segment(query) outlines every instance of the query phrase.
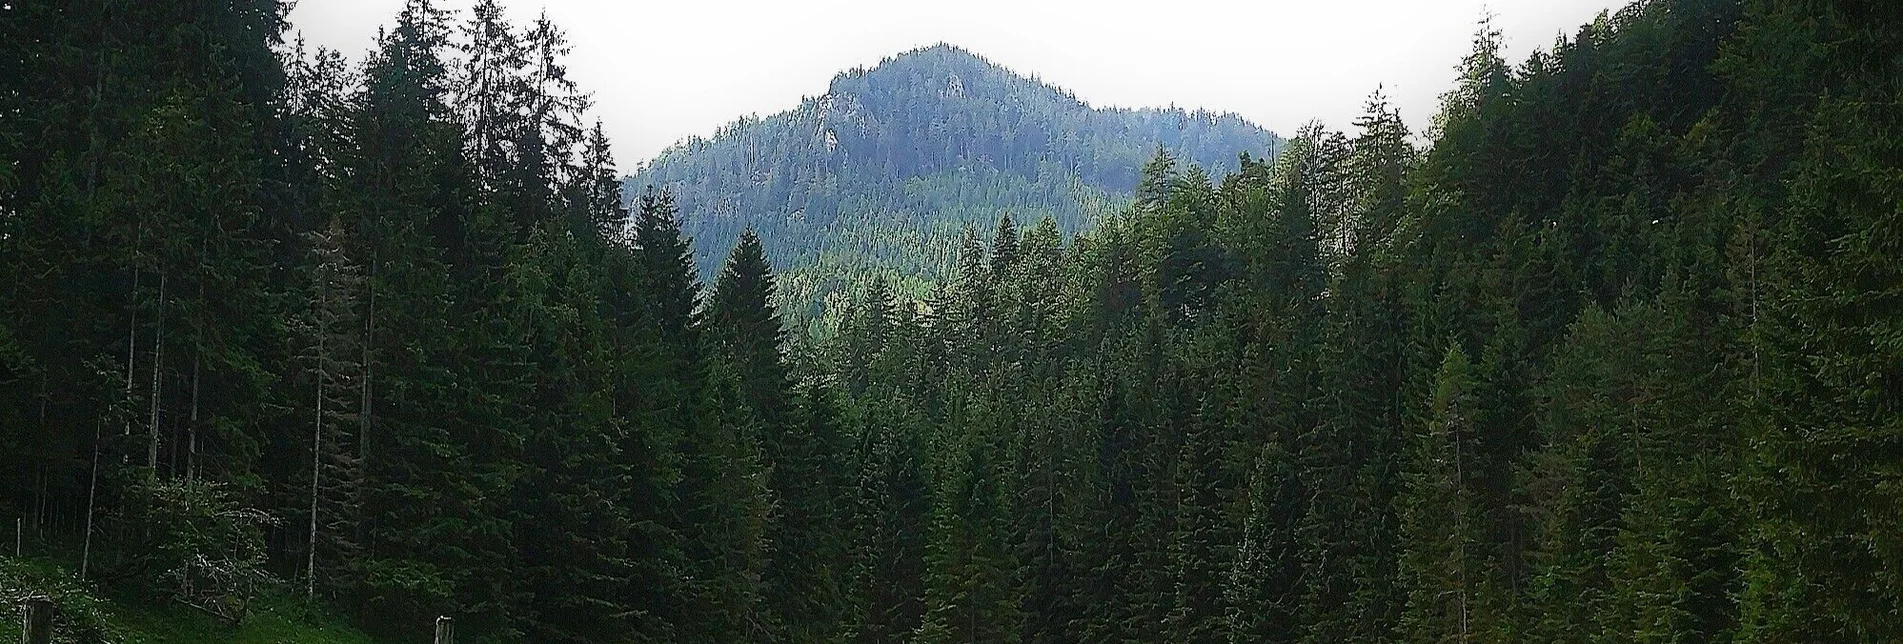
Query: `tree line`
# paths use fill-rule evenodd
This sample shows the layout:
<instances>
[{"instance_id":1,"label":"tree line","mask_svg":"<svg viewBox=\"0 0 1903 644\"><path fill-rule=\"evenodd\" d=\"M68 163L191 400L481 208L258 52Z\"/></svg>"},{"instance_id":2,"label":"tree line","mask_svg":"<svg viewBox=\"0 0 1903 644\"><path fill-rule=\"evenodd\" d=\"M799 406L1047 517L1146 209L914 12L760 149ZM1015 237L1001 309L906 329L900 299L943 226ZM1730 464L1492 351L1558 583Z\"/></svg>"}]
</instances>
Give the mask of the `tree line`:
<instances>
[{"instance_id":1,"label":"tree line","mask_svg":"<svg viewBox=\"0 0 1903 644\"><path fill-rule=\"evenodd\" d=\"M624 201L611 148L563 64L570 45L545 17L517 25L491 0L458 17L427 0L410 0L361 62L282 40L286 7L276 2L18 3L7 6L0 210L5 319L0 324L0 468L8 516L22 517L33 549L69 562L75 575L142 597L174 597L217 612L263 591L307 596L351 616L375 633L409 633L448 613L477 641L729 641L777 629L760 600L770 509L762 444L807 417L803 394L757 363L778 347L758 240L748 241L704 297L670 196L652 192Z\"/></svg>"},{"instance_id":2,"label":"tree line","mask_svg":"<svg viewBox=\"0 0 1903 644\"><path fill-rule=\"evenodd\" d=\"M794 325L829 333L828 316L875 275L886 276L893 287L920 297L949 274L964 224L986 226L1005 210L1027 220L1050 216L1067 235L1086 229L1127 202L1141 165L1157 145L1213 171L1234 171L1239 153L1272 154L1281 139L1235 115L1200 110L1099 108L1034 77L1026 77L955 45L937 44L891 56L874 65L837 73L823 95L803 99L794 109L764 117L742 117L706 138L690 137L638 167L623 185L637 192L651 184L675 193L704 276L709 279L742 231L751 229L766 239L769 256L779 270L783 311Z\"/></svg>"},{"instance_id":3,"label":"tree line","mask_svg":"<svg viewBox=\"0 0 1903 644\"><path fill-rule=\"evenodd\" d=\"M462 19L412 0L362 64L274 47L283 16L277 5L13 6L32 38L4 38L0 179L0 465L5 507L82 574L195 598L277 583L390 633L454 612L466 637L493 641L1119 642L1889 641L1903 636L1896 445L1903 434L1903 261L1898 261L1903 18L1886 5L1832 0L1651 0L1605 15L1516 66L1500 57L1500 35L1484 24L1426 136L1412 134L1378 92L1350 132L1307 127L1273 158L1245 158L1223 178L1159 152L1141 170L1131 204L1089 232L1067 237L1051 219L966 231L951 276L919 299L872 281L824 338L786 337L761 239L746 232L704 293L671 196L657 190L622 196L609 148L560 65L566 42L545 19L515 27L487 0Z\"/></svg>"},{"instance_id":4,"label":"tree line","mask_svg":"<svg viewBox=\"0 0 1903 644\"><path fill-rule=\"evenodd\" d=\"M1349 133L1306 128L1274 159L1249 159L1220 179L1159 153L1145 168L1126 212L1067 242L1048 219L1023 229L1007 215L988 236L969 231L952 278L927 298L904 298L875 283L816 352L814 378L841 388L855 442L847 471L856 477L842 628L845 641L1136 642L1886 641L1900 637L1895 448L1903 432L1898 255L1899 14L1862 3L1657 0L1605 15L1516 66L1500 58L1500 35L1484 23L1422 145L1378 93Z\"/></svg>"}]
</instances>

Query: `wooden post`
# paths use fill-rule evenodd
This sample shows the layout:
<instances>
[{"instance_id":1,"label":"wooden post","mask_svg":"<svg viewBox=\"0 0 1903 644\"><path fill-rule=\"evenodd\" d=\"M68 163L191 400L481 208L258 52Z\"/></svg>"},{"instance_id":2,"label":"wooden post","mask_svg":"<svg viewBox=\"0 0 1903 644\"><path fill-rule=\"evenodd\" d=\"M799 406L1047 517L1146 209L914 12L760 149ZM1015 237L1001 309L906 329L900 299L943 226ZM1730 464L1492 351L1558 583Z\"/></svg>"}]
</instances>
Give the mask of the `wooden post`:
<instances>
[{"instance_id":1,"label":"wooden post","mask_svg":"<svg viewBox=\"0 0 1903 644\"><path fill-rule=\"evenodd\" d=\"M50 599L41 596L26 599L24 603L23 630L22 644L50 644L52 635L53 605Z\"/></svg>"},{"instance_id":2,"label":"wooden post","mask_svg":"<svg viewBox=\"0 0 1903 644\"><path fill-rule=\"evenodd\" d=\"M453 618L446 616L440 616L436 619L434 644L454 644L454 635Z\"/></svg>"}]
</instances>

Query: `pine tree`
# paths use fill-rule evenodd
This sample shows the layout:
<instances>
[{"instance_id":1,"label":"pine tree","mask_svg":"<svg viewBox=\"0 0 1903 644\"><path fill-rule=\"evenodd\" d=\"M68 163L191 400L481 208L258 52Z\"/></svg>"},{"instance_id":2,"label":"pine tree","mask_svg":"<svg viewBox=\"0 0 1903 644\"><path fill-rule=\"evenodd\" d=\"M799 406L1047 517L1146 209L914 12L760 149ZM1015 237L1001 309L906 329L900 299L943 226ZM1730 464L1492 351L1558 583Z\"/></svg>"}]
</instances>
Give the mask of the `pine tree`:
<instances>
[{"instance_id":1,"label":"pine tree","mask_svg":"<svg viewBox=\"0 0 1903 644\"><path fill-rule=\"evenodd\" d=\"M1020 241L1016 226L1008 213L1001 216L993 236L990 266L990 279L994 285L1004 283L1018 262Z\"/></svg>"},{"instance_id":2,"label":"pine tree","mask_svg":"<svg viewBox=\"0 0 1903 644\"><path fill-rule=\"evenodd\" d=\"M790 641L829 641L838 634L844 580L835 574L844 568L844 534L838 527L843 514L832 506L846 494L837 465L842 454L836 439L838 428L824 393L796 400L783 357L784 332L774 305L774 279L758 236L745 230L717 281L706 312L712 355L723 361L746 408L760 429L769 492L773 495L775 509L768 528L769 558L762 576L763 604L782 628L778 636Z\"/></svg>"},{"instance_id":3,"label":"pine tree","mask_svg":"<svg viewBox=\"0 0 1903 644\"><path fill-rule=\"evenodd\" d=\"M641 197L634 236L644 322L656 331L645 351L651 352L653 375L643 395L643 412L678 453L680 473L670 525L678 532L686 567L671 623L680 640L709 642L761 637L766 624L758 614L768 494L760 450L764 419L743 401L765 393L742 391L739 377L772 379L771 374L746 375L745 366L712 360L701 348L706 331L698 306L699 290L687 241L681 234L678 214L665 192L650 191ZM723 324L738 324L746 315L728 308ZM770 286L762 279L754 285L754 296L763 295ZM777 353L777 345L756 345L751 361L764 349ZM734 302L742 301L742 287L732 281Z\"/></svg>"},{"instance_id":4,"label":"pine tree","mask_svg":"<svg viewBox=\"0 0 1903 644\"><path fill-rule=\"evenodd\" d=\"M313 427L310 443L309 506L303 575L305 595L314 595L319 582L318 563L321 555L326 568L339 567L358 556L356 523L363 481L362 462L363 447L356 400L362 373L358 301L363 279L359 268L348 254L340 221L333 220L328 228L311 234L313 296L307 316L300 326L306 361L307 385L314 393L310 405Z\"/></svg>"},{"instance_id":5,"label":"pine tree","mask_svg":"<svg viewBox=\"0 0 1903 644\"><path fill-rule=\"evenodd\" d=\"M1249 485L1248 515L1224 595L1226 607L1225 622L1228 642L1294 642L1299 634L1300 572L1296 537L1292 528L1299 516L1300 504L1293 459L1279 446L1272 443L1263 447L1255 462Z\"/></svg>"},{"instance_id":6,"label":"pine tree","mask_svg":"<svg viewBox=\"0 0 1903 644\"><path fill-rule=\"evenodd\" d=\"M916 439L903 424L869 425L860 437L857 460L861 464L855 492L854 535L851 598L851 617L847 630L848 641L866 644L906 640L919 630L925 611L923 582L926 569L926 530L930 509Z\"/></svg>"},{"instance_id":7,"label":"pine tree","mask_svg":"<svg viewBox=\"0 0 1903 644\"><path fill-rule=\"evenodd\" d=\"M382 637L444 613L481 639L565 641L1885 641L1899 638L1895 507L1896 299L1897 15L1867 2L1660 0L1621 8L1511 68L1485 22L1421 151L1379 91L1351 135L1309 126L1274 158L1211 164L1191 141L1143 156L1103 147L1094 166L1008 169L1116 179L1135 191L1128 207L1093 222L1094 192L1025 228L1005 214L992 235L900 225L925 240L905 260L944 280L873 269L775 275L763 237L727 218L685 223L665 190L624 203L605 133L579 126L587 101L565 70L566 37L545 18L515 27L487 0L461 24L427 0L411 0L358 69L334 52L274 51L285 19L277 3L5 7L0 42L0 380L0 510L22 519L29 554L73 542L78 574L214 608L255 595L267 570ZM831 141L853 155L884 138L883 166L948 168L1001 149L973 122L970 149L905 149L907 124ZM814 213L837 211L839 195L807 190L813 168L778 166L761 188ZM739 242L703 301L689 228ZM969 194L1018 191L1013 178L985 177L955 186ZM775 309L818 292L841 292L839 308ZM841 219L830 227L890 253L875 231ZM1006 210L990 200L957 216L974 222ZM259 507L286 520L267 542Z\"/></svg>"},{"instance_id":8,"label":"pine tree","mask_svg":"<svg viewBox=\"0 0 1903 644\"><path fill-rule=\"evenodd\" d=\"M747 405L771 433L777 433L785 423L791 407L791 385L783 360L783 346L786 334L773 303L775 292L774 278L759 238L750 231L745 231L719 276L706 309L706 323L713 354L730 365L730 369L743 380L739 384Z\"/></svg>"},{"instance_id":9,"label":"pine tree","mask_svg":"<svg viewBox=\"0 0 1903 644\"><path fill-rule=\"evenodd\" d=\"M633 239L637 253L638 271L642 285L645 316L658 330L665 345L684 352L680 357L683 363L692 362L698 358L700 318L698 308L699 287L687 239L682 235L678 211L670 194L650 187L639 199Z\"/></svg>"},{"instance_id":10,"label":"pine tree","mask_svg":"<svg viewBox=\"0 0 1903 644\"><path fill-rule=\"evenodd\" d=\"M601 124L598 120L589 132L583 148L581 166L576 178L575 196L571 197L571 209L578 217L571 227L572 234L581 236L584 230L603 242L618 243L626 238L629 214L624 204L612 152Z\"/></svg>"},{"instance_id":11,"label":"pine tree","mask_svg":"<svg viewBox=\"0 0 1903 644\"><path fill-rule=\"evenodd\" d=\"M1013 577L1015 570L1003 541L1006 531L996 472L980 446L967 451L964 461L954 466L948 484L940 490L931 515L931 529L925 557L925 608L917 639L923 643L966 642L976 641L1011 642L1018 633Z\"/></svg>"},{"instance_id":12,"label":"pine tree","mask_svg":"<svg viewBox=\"0 0 1903 644\"><path fill-rule=\"evenodd\" d=\"M1892 167L1903 125L1888 105L1901 93L1890 63L1897 51L1893 12L1835 2L1807 2L1789 6L1753 5L1752 53L1729 62L1749 108L1745 127L1764 127L1744 139L1770 155L1786 150L1798 154L1784 174L1789 193L1766 189L1773 201L1754 204L1768 219L1743 268L1751 288L1749 345L1754 457L1751 472L1760 520L1748 593L1749 638L1756 641L1823 639L1878 641L1903 637L1903 621L1889 608L1903 590L1894 538L1898 532L1896 500L1882 492L1897 481L1898 382L1896 295L1903 280L1894 262L1898 214L1892 205L1898 178L1877 168ZM1830 89L1817 90L1807 79L1821 79ZM1804 107L1783 121L1794 100Z\"/></svg>"},{"instance_id":13,"label":"pine tree","mask_svg":"<svg viewBox=\"0 0 1903 644\"><path fill-rule=\"evenodd\" d=\"M364 556L351 580L353 608L368 619L388 623L421 620L449 605L473 613L494 606L469 577L478 569L500 574L476 530L459 530L454 544L425 536L481 517L469 457L468 436L456 436L462 402L452 397L457 339L451 320L450 263L463 247L463 205L455 200L468 186L461 159L460 127L451 121L445 94L447 75L443 60L449 32L448 16L430 2L409 2L366 65L365 85L348 122L353 151L345 157L333 193L353 239L362 240L366 279L364 302L366 383L362 405L369 446L366 461Z\"/></svg>"},{"instance_id":14,"label":"pine tree","mask_svg":"<svg viewBox=\"0 0 1903 644\"><path fill-rule=\"evenodd\" d=\"M1408 589L1407 605L1401 620L1406 636L1415 641L1468 642L1487 638L1478 628L1483 602L1481 589L1486 571L1479 544L1480 512L1473 487L1478 474L1474 470L1474 366L1457 346L1450 348L1436 377L1430 425L1413 437L1406 477L1407 486L1402 504L1403 527L1411 547L1402 555L1403 577Z\"/></svg>"}]
</instances>

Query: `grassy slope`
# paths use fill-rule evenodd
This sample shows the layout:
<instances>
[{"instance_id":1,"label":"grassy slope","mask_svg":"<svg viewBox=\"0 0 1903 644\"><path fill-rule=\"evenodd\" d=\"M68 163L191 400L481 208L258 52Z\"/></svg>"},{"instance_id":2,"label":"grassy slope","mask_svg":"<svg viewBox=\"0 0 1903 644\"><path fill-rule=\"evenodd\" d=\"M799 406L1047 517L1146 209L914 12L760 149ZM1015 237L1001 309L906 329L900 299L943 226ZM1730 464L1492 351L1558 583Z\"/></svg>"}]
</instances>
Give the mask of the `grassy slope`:
<instances>
[{"instance_id":1,"label":"grassy slope","mask_svg":"<svg viewBox=\"0 0 1903 644\"><path fill-rule=\"evenodd\" d=\"M377 644L375 640L333 618L304 607L301 603L289 600L260 602L243 625L236 628L180 605L138 605L100 597L96 590L73 580L69 570L51 563L40 561L20 562L0 555L0 602L6 606L5 618L0 620L0 642L20 641L20 598L41 593L53 597L60 608L55 631L55 642L109 642L115 644Z\"/></svg>"},{"instance_id":2,"label":"grassy slope","mask_svg":"<svg viewBox=\"0 0 1903 644\"><path fill-rule=\"evenodd\" d=\"M146 644L376 644L374 640L334 620L311 614L307 611L289 606L277 606L255 612L242 626L235 628L183 607L163 610L142 609L122 611L123 624L130 636L129 643Z\"/></svg>"}]
</instances>

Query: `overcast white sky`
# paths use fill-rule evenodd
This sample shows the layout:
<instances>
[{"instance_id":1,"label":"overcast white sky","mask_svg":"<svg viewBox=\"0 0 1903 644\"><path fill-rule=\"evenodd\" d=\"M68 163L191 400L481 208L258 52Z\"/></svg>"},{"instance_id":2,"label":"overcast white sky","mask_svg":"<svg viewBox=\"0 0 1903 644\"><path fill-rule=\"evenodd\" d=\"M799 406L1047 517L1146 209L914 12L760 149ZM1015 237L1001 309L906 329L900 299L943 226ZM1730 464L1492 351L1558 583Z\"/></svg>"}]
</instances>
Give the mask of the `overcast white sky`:
<instances>
[{"instance_id":1,"label":"overcast white sky","mask_svg":"<svg viewBox=\"0 0 1903 644\"><path fill-rule=\"evenodd\" d=\"M1310 119L1347 128L1375 87L1384 86L1412 128L1424 128L1469 46L1478 17L1491 10L1506 38L1509 59L1516 62L1625 0L943 0L932 2L898 0L731 1L727 0L503 0L511 22L521 25L545 10L572 38L571 74L596 98L595 115L603 121L626 170L686 136L709 135L719 126L747 113L765 115L795 107L802 97L823 94L834 73L940 40L961 46L1022 73L1037 75L1098 106L1177 106L1235 113L1286 135ZM338 49L355 59L372 46L377 27L392 22L403 0L301 0L291 15L292 28L312 44ZM474 0L440 0L444 6L464 11Z\"/></svg>"}]
</instances>

